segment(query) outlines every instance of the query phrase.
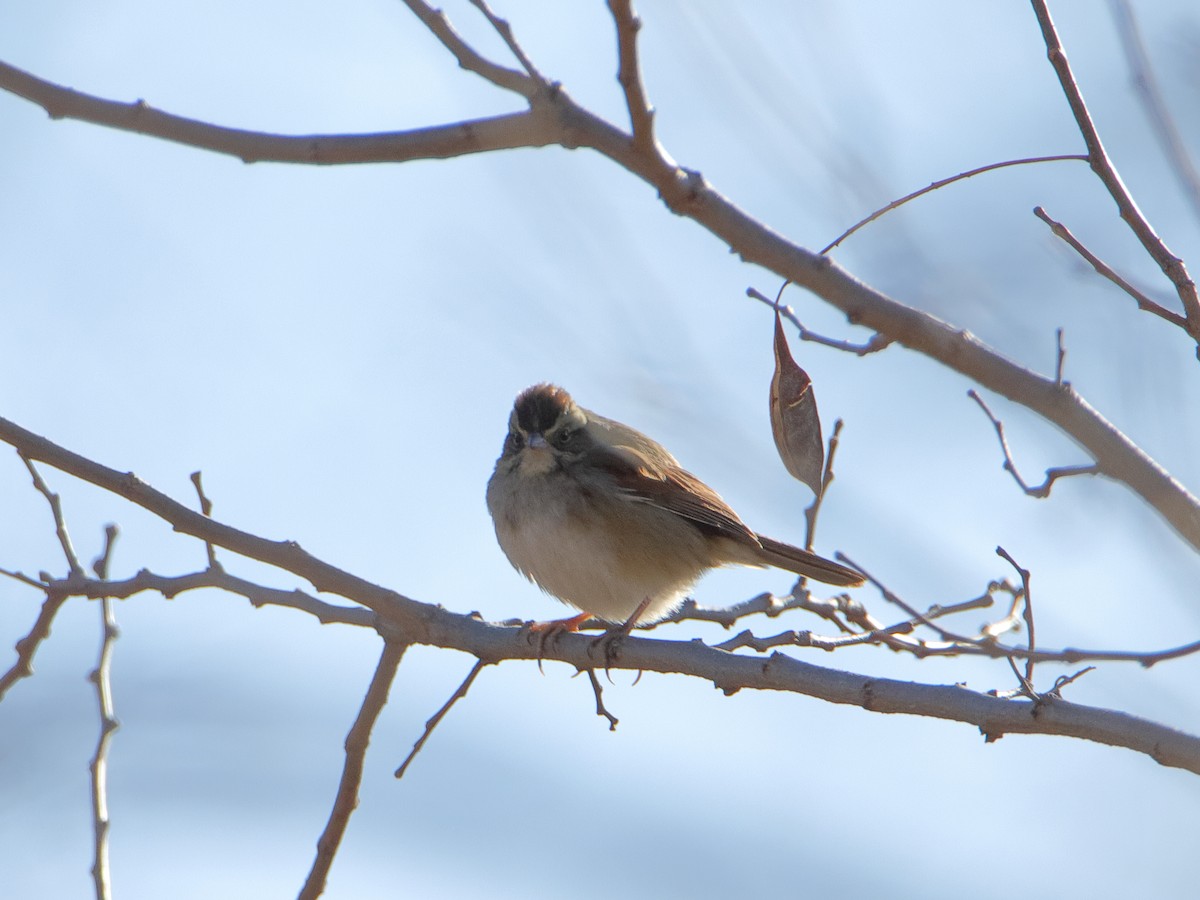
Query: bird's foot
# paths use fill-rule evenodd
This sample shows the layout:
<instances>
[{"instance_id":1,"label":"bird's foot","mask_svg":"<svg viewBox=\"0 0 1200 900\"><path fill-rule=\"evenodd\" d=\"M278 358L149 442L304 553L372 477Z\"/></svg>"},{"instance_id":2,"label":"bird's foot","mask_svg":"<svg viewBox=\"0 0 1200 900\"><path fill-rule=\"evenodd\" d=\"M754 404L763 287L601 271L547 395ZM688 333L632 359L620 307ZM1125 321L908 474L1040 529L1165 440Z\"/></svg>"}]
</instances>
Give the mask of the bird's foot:
<instances>
[{"instance_id":1,"label":"bird's foot","mask_svg":"<svg viewBox=\"0 0 1200 900\"><path fill-rule=\"evenodd\" d=\"M552 642L565 633L577 631L581 625L593 617L585 612L565 619L545 621L532 621L525 623L522 627L528 630L527 640L532 641L536 636L537 640L537 664L540 672L544 672L542 663L547 644Z\"/></svg>"},{"instance_id":2,"label":"bird's foot","mask_svg":"<svg viewBox=\"0 0 1200 900\"><path fill-rule=\"evenodd\" d=\"M604 665L606 676L611 683L610 667L617 658L617 649L625 637L629 635L649 605L650 601L647 597L638 606L630 617L622 624L610 629L593 640L588 650L589 657L595 658L598 651L603 654Z\"/></svg>"}]
</instances>

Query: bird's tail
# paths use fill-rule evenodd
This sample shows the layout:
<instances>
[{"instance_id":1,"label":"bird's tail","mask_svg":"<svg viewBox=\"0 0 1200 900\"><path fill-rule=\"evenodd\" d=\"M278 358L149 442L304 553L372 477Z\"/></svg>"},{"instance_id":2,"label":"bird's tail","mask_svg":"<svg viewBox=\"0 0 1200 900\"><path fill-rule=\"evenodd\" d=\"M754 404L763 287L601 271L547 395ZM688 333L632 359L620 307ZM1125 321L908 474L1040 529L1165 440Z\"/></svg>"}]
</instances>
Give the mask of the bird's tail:
<instances>
[{"instance_id":1,"label":"bird's tail","mask_svg":"<svg viewBox=\"0 0 1200 900\"><path fill-rule=\"evenodd\" d=\"M760 535L756 535L762 548L761 559L763 563L801 575L809 577L826 584L849 587L862 584L865 580L862 575L854 570L809 551Z\"/></svg>"}]
</instances>

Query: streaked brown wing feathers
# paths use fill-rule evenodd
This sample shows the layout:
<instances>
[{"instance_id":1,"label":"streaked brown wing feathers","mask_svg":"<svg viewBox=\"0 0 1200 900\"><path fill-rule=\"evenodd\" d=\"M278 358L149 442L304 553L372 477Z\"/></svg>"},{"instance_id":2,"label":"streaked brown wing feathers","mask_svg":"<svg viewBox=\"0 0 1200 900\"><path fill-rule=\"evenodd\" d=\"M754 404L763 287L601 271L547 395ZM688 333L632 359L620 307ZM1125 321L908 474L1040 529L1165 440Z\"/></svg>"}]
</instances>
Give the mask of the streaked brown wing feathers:
<instances>
[{"instance_id":1,"label":"streaked brown wing feathers","mask_svg":"<svg viewBox=\"0 0 1200 900\"><path fill-rule=\"evenodd\" d=\"M636 448L626 446L597 447L596 465L609 473L623 493L634 501L648 503L692 521L701 526L741 542L758 545L757 537L738 517L716 492L690 473L676 466L659 466Z\"/></svg>"}]
</instances>

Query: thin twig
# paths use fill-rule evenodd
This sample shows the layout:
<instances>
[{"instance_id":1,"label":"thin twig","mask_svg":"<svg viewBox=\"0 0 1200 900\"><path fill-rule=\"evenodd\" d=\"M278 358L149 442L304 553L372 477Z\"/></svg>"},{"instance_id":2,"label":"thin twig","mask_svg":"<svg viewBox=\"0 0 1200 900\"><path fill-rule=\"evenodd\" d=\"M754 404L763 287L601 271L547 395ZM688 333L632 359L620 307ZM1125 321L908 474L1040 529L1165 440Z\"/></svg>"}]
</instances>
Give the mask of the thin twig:
<instances>
[{"instance_id":1,"label":"thin twig","mask_svg":"<svg viewBox=\"0 0 1200 900\"><path fill-rule=\"evenodd\" d=\"M1118 34L1131 70L1135 87L1141 96L1153 128L1185 195L1192 206L1194 215L1200 220L1200 176L1165 101L1141 37L1140 29L1128 0L1109 0Z\"/></svg>"},{"instance_id":2,"label":"thin twig","mask_svg":"<svg viewBox=\"0 0 1200 900\"><path fill-rule=\"evenodd\" d=\"M116 540L119 535L119 530L116 525L110 523L105 528L105 541L102 553L93 563L93 571L102 582L107 579L113 550Z\"/></svg>"},{"instance_id":3,"label":"thin twig","mask_svg":"<svg viewBox=\"0 0 1200 900\"><path fill-rule=\"evenodd\" d=\"M207 517L211 518L213 505L203 489L201 471L197 470L190 474L190 478L196 490L202 514ZM220 565L216 559L215 548L211 542L204 541L210 569L219 569Z\"/></svg>"},{"instance_id":4,"label":"thin twig","mask_svg":"<svg viewBox=\"0 0 1200 900\"><path fill-rule=\"evenodd\" d=\"M894 340L878 332L871 336L866 343L860 344L826 337L810 330L804 326L791 306L779 305L778 300L772 300L751 286L746 291L747 296L776 309L798 329L799 338L804 341L808 341L862 357L886 349Z\"/></svg>"},{"instance_id":5,"label":"thin twig","mask_svg":"<svg viewBox=\"0 0 1200 900\"><path fill-rule=\"evenodd\" d=\"M1025 671L1022 682L1032 691L1035 660L1033 655L1036 650L1036 635L1030 585L1031 574L1029 570L1019 565L1003 546L997 546L996 553L1012 565L1022 581L1022 591L1024 599L1023 608L1023 616L1027 630L1027 644L1029 652L1025 660Z\"/></svg>"},{"instance_id":6,"label":"thin twig","mask_svg":"<svg viewBox=\"0 0 1200 900\"><path fill-rule=\"evenodd\" d=\"M198 470L191 473L190 478L196 490L202 514L207 517L212 517L213 504L206 495L202 483L202 472Z\"/></svg>"},{"instance_id":7,"label":"thin twig","mask_svg":"<svg viewBox=\"0 0 1200 900\"><path fill-rule=\"evenodd\" d=\"M1049 226L1053 234L1063 240L1091 265L1096 272L1109 280L1135 299L1139 309L1154 314L1179 327L1187 329L1187 320L1179 314L1165 308L1132 285L1084 246L1067 227L1049 216L1039 205L1032 212Z\"/></svg>"},{"instance_id":8,"label":"thin twig","mask_svg":"<svg viewBox=\"0 0 1200 900\"><path fill-rule=\"evenodd\" d=\"M480 54L457 33L442 10L436 10L420 0L404 0L406 5L455 58L461 68L476 74L500 88L517 93L531 101L541 88L540 83L529 74L508 68L491 61Z\"/></svg>"},{"instance_id":9,"label":"thin twig","mask_svg":"<svg viewBox=\"0 0 1200 900\"><path fill-rule=\"evenodd\" d=\"M712 645L713 649L729 652L743 647L762 652L780 646L808 647L828 651L864 644L882 644L894 650L910 653L916 657L980 656L1006 660L1015 668L1016 661L1075 664L1083 661L1134 662L1148 668L1160 662L1200 654L1200 640L1162 650L1140 651L1071 648L1052 650L1004 645L995 639L1023 619L1030 628L1032 611L1024 612L1025 588L1015 588L1007 580L991 583L984 595L946 606L934 605L920 614L868 573L864 573L889 601L912 613L909 619L885 627L864 613L850 618L866 630L833 637L819 635L809 631L787 631L768 637L759 637L748 629L723 642ZM1002 590L1011 593L1013 598L1009 611L1004 618L983 628L978 638L958 634L932 624L933 620L959 613L992 606L992 594ZM940 641L910 640L906 637L922 626L932 628L939 635ZM1027 681L1027 675L1014 668L1014 673L1023 686ZM841 554L837 557L862 569ZM1029 696L1035 696L1030 684Z\"/></svg>"},{"instance_id":10,"label":"thin twig","mask_svg":"<svg viewBox=\"0 0 1200 900\"><path fill-rule=\"evenodd\" d=\"M110 598L103 598L100 603L102 634L101 649L97 666L89 675L89 680L95 685L100 716L100 731L94 756L90 764L93 821L94 829L94 860L92 872L97 900L108 900L111 894L108 842L110 823L107 801L107 775L108 753L112 735L120 727L115 715L111 682L111 660L115 642L119 635ZM100 577L107 569L108 551L111 547L111 539L107 545L103 566L98 566Z\"/></svg>"},{"instance_id":11,"label":"thin twig","mask_svg":"<svg viewBox=\"0 0 1200 900\"><path fill-rule=\"evenodd\" d=\"M835 422L832 433L829 438L821 484L821 489L815 496L811 504L805 509L806 533L805 548L811 551L815 537L815 532L818 516L827 490L834 479L834 472L833 468L834 460L839 444L839 439L844 424L842 419L838 418Z\"/></svg>"},{"instance_id":12,"label":"thin twig","mask_svg":"<svg viewBox=\"0 0 1200 900\"><path fill-rule=\"evenodd\" d=\"M46 590L46 583L26 575L22 572L10 570L0 567L0 575L8 577L34 588L41 590Z\"/></svg>"},{"instance_id":13,"label":"thin twig","mask_svg":"<svg viewBox=\"0 0 1200 900\"><path fill-rule=\"evenodd\" d=\"M802 610L813 613L831 622L841 631L850 633L851 629L841 620L846 608L846 594L828 598L816 598L807 590L796 590L784 599L768 592L730 606L717 608L701 607L692 599L685 600L679 608L667 616L648 626L639 626L639 630L654 628L665 624L687 621L712 622L730 630L741 618L761 614L773 619L790 610Z\"/></svg>"},{"instance_id":14,"label":"thin twig","mask_svg":"<svg viewBox=\"0 0 1200 900\"><path fill-rule=\"evenodd\" d=\"M843 561L857 570L878 590L883 598L903 610L911 619L914 623L922 625L934 631L942 640L952 643L961 643L968 644L975 643L971 638L948 630L937 624L934 619L922 613L901 598L865 569L841 552L835 555L838 560ZM886 629L876 626L876 630L886 633Z\"/></svg>"},{"instance_id":15,"label":"thin twig","mask_svg":"<svg viewBox=\"0 0 1200 900\"><path fill-rule=\"evenodd\" d=\"M1139 209L1119 175L1104 147L1075 78L1045 0L1032 0L1032 5L1042 33L1049 61L1055 71L1088 151L1089 164L1115 201L1121 216L1150 255L1175 286L1185 311L1187 333L1197 341L1200 355L1200 297L1183 261L1169 250Z\"/></svg>"},{"instance_id":16,"label":"thin twig","mask_svg":"<svg viewBox=\"0 0 1200 900\"><path fill-rule=\"evenodd\" d=\"M1060 327L1056 329L1056 361L1055 370L1056 374L1055 379L1056 384L1060 386L1064 386L1064 371L1067 352L1065 348L1064 337L1064 329Z\"/></svg>"},{"instance_id":17,"label":"thin twig","mask_svg":"<svg viewBox=\"0 0 1200 900\"><path fill-rule=\"evenodd\" d=\"M1046 478L1040 486L1030 486L1021 476L1015 464L1005 435L1003 423L994 414L979 394L973 389L969 389L968 394L980 407L991 422L996 433L1004 456L1003 468L1009 473L1026 495L1040 499L1048 498L1053 485L1059 478L1100 474L1102 470L1098 464L1055 467L1046 470Z\"/></svg>"},{"instance_id":18,"label":"thin twig","mask_svg":"<svg viewBox=\"0 0 1200 900\"><path fill-rule=\"evenodd\" d=\"M18 454L25 464L32 477L35 488L45 497L50 506L55 524L57 536L68 563L69 571L71 576L83 576L83 570L73 547L64 519L59 495L50 490L35 466L32 459L24 451L18 450Z\"/></svg>"},{"instance_id":19,"label":"thin twig","mask_svg":"<svg viewBox=\"0 0 1200 900\"><path fill-rule=\"evenodd\" d=\"M603 690L593 668L586 669L594 693L596 704L596 715L608 719L610 732L615 732L619 719L609 712L603 702L602 697Z\"/></svg>"},{"instance_id":20,"label":"thin twig","mask_svg":"<svg viewBox=\"0 0 1200 900\"><path fill-rule=\"evenodd\" d=\"M1011 598L1008 611L1005 616L984 626L980 633L980 639L993 642L1001 635L1018 628L1020 620L1020 611L1024 594L1021 589L1014 588L1005 580L1003 584L1010 594Z\"/></svg>"},{"instance_id":21,"label":"thin twig","mask_svg":"<svg viewBox=\"0 0 1200 900\"><path fill-rule=\"evenodd\" d=\"M743 647L762 652L781 646L794 646L818 649L831 652L846 647L868 644L883 644L893 649L911 653L915 658L973 656L1007 661L1032 660L1038 663L1076 664L1084 661L1107 662L1131 662L1147 668L1164 661L1200 654L1200 641L1158 651L1136 651L1075 648L1041 649L1031 652L1027 648L1004 645L994 641L965 638L953 641L914 641L895 643L888 638L901 638L912 633L921 622L910 620L874 630L832 637L816 634L810 631L787 631L768 637L758 637L748 629L723 642L711 645L713 649L729 652ZM1025 677L1018 668L1014 673L1020 682Z\"/></svg>"},{"instance_id":22,"label":"thin twig","mask_svg":"<svg viewBox=\"0 0 1200 900\"><path fill-rule=\"evenodd\" d=\"M397 671L408 645L397 640L385 640L382 654L356 719L345 740L345 761L334 804L325 828L317 844L317 853L305 883L298 895L299 900L314 900L324 891L330 869L352 813L357 805L366 751L369 744L371 732L386 701Z\"/></svg>"},{"instance_id":23,"label":"thin twig","mask_svg":"<svg viewBox=\"0 0 1200 900\"><path fill-rule=\"evenodd\" d=\"M46 598L35 622L28 633L15 644L17 659L13 664L0 678L0 701L16 682L33 674L33 659L41 643L49 636L54 618L67 599L69 595L52 590L47 590Z\"/></svg>"},{"instance_id":24,"label":"thin twig","mask_svg":"<svg viewBox=\"0 0 1200 900\"><path fill-rule=\"evenodd\" d=\"M935 182L894 201L853 225L820 251L822 256L839 245L847 238L863 227L896 208L927 193L934 191L960 180L966 179L989 171L1013 166L1069 160L1088 162L1088 156L1075 154L1076 155L1059 155L1011 160L985 165Z\"/></svg>"},{"instance_id":25,"label":"thin twig","mask_svg":"<svg viewBox=\"0 0 1200 900\"><path fill-rule=\"evenodd\" d=\"M885 628L835 637L818 636L809 631L789 631L767 638L759 638L746 629L733 638L713 646L717 649L731 651L740 647L749 647L759 652L776 646L789 645L815 648L830 651L848 646L885 642L884 637L911 634L921 622L914 618ZM934 619L967 611L990 607L994 603L989 593L949 606L932 606L923 615L923 619Z\"/></svg>"},{"instance_id":26,"label":"thin twig","mask_svg":"<svg viewBox=\"0 0 1200 900\"><path fill-rule=\"evenodd\" d=\"M394 777L398 779L402 778L408 768L438 725L457 701L464 698L478 675L488 663L482 659L478 659L468 675L442 707L426 722L424 731L400 766L394 773Z\"/></svg>"},{"instance_id":27,"label":"thin twig","mask_svg":"<svg viewBox=\"0 0 1200 900\"><path fill-rule=\"evenodd\" d=\"M1064 675L1057 678L1053 687L1049 693L1061 698L1061 689L1089 672L1094 671L1096 667L1089 665L1068 676Z\"/></svg>"},{"instance_id":28,"label":"thin twig","mask_svg":"<svg viewBox=\"0 0 1200 900\"><path fill-rule=\"evenodd\" d=\"M656 143L654 133L654 110L650 105L645 92L639 62L637 36L642 23L633 11L631 0L609 0L608 5L616 26L618 43L618 81L622 88L630 118L633 141L634 145L645 152L654 152Z\"/></svg>"},{"instance_id":29,"label":"thin twig","mask_svg":"<svg viewBox=\"0 0 1200 900\"><path fill-rule=\"evenodd\" d=\"M1019 687L1016 693L1018 695L1022 695L1036 701L1040 701L1042 698L1035 690L1032 684L1024 675L1018 666L1015 657L1007 656L1006 661L1013 674L1018 681Z\"/></svg>"},{"instance_id":30,"label":"thin twig","mask_svg":"<svg viewBox=\"0 0 1200 900\"><path fill-rule=\"evenodd\" d=\"M993 592L1002 588L1006 584L993 582L984 593L977 597L944 606L940 604L935 604L929 607L924 614L925 619L933 619L958 614L963 612L989 608L994 605Z\"/></svg>"},{"instance_id":31,"label":"thin twig","mask_svg":"<svg viewBox=\"0 0 1200 900\"><path fill-rule=\"evenodd\" d=\"M165 576L143 569L130 578L118 581L82 578L50 581L38 587L62 598L78 596L94 599L104 598L125 599L146 591L157 592L170 599L189 591L212 588L243 596L257 609L270 605L295 609L310 614L323 624L337 623L378 629L377 615L367 609L334 605L318 599L301 590L285 590L264 586L229 574L220 569L211 569L178 576Z\"/></svg>"},{"instance_id":32,"label":"thin twig","mask_svg":"<svg viewBox=\"0 0 1200 900\"><path fill-rule=\"evenodd\" d=\"M485 16L529 76L542 84L547 84L547 81L538 70L517 41L509 22L495 14L484 0L471 0L472 4Z\"/></svg>"},{"instance_id":33,"label":"thin twig","mask_svg":"<svg viewBox=\"0 0 1200 900\"><path fill-rule=\"evenodd\" d=\"M94 858L92 873L97 900L107 900L111 895L111 885L108 846L110 823L107 804L107 758L112 735L120 727L115 715L111 684L111 659L118 632L111 598L103 597L100 603L102 635L101 648L97 666L88 676L96 689L100 722L100 730L95 753L90 765L94 838ZM93 571L101 581L106 581L118 532L117 525L110 524L105 527L105 542L102 554L93 562Z\"/></svg>"}]
</instances>

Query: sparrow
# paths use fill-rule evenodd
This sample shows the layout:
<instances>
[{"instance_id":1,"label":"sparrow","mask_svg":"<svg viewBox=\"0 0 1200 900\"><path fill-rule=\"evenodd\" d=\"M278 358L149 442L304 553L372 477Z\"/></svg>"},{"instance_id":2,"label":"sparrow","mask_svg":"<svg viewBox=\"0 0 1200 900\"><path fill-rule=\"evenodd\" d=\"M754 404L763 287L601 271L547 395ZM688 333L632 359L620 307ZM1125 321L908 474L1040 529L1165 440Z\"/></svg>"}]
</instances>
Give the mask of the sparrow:
<instances>
[{"instance_id":1,"label":"sparrow","mask_svg":"<svg viewBox=\"0 0 1200 900\"><path fill-rule=\"evenodd\" d=\"M516 398L501 453L487 486L486 499L499 545L513 566L542 589L580 612L577 616L539 626L572 631L591 617L628 628L657 621L675 610L694 583L709 569L729 565L779 568L835 586L861 585L864 576L836 562L752 531L714 490L683 468L664 447L635 429L578 406L564 388L542 382L523 391Z\"/></svg>"}]
</instances>

